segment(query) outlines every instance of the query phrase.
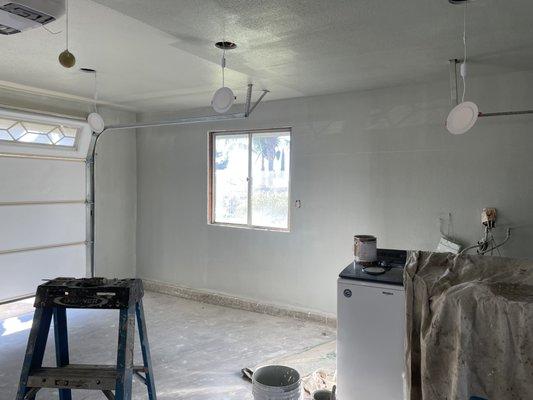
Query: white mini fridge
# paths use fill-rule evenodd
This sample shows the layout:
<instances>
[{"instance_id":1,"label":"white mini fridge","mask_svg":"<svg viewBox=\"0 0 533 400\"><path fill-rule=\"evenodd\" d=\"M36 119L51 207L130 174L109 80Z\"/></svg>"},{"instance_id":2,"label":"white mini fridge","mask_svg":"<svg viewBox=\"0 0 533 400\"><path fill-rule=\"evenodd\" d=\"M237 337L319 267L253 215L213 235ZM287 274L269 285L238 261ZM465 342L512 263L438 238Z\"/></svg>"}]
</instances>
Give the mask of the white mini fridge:
<instances>
[{"instance_id":1,"label":"white mini fridge","mask_svg":"<svg viewBox=\"0 0 533 400\"><path fill-rule=\"evenodd\" d=\"M404 381L405 377L404 349L405 335L405 293L402 285L385 283L378 281L353 279L340 277L338 281L338 297L337 310L338 314L337 349L337 400L403 400L405 395Z\"/></svg>"}]
</instances>

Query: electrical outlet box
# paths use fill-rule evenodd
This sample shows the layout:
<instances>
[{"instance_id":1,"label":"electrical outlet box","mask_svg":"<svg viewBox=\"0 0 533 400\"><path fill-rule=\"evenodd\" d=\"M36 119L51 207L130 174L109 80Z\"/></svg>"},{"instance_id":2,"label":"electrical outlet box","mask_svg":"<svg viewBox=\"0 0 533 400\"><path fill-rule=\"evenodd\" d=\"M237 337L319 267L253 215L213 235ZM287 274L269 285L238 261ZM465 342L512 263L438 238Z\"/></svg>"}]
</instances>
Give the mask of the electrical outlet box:
<instances>
[{"instance_id":1,"label":"electrical outlet box","mask_svg":"<svg viewBox=\"0 0 533 400\"><path fill-rule=\"evenodd\" d=\"M484 208L481 215L481 220L482 224L491 228L493 228L495 225L497 214L497 212L495 208Z\"/></svg>"}]
</instances>

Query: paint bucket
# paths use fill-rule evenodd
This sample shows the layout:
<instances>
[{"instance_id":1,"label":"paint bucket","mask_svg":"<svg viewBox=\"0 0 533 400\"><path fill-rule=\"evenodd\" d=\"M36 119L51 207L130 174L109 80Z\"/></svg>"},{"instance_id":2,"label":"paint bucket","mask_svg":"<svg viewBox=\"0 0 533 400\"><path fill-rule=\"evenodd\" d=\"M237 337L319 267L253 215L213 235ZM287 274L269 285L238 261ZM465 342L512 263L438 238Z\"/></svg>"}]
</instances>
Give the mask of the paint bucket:
<instances>
[{"instance_id":1,"label":"paint bucket","mask_svg":"<svg viewBox=\"0 0 533 400\"><path fill-rule=\"evenodd\" d=\"M255 371L252 377L253 391L254 400L301 400L301 381L300 374L294 369L289 367L278 365L270 365L259 368Z\"/></svg>"},{"instance_id":2,"label":"paint bucket","mask_svg":"<svg viewBox=\"0 0 533 400\"><path fill-rule=\"evenodd\" d=\"M375 236L369 235L354 235L354 251L355 261L359 263L372 263L377 261L377 240Z\"/></svg>"}]
</instances>

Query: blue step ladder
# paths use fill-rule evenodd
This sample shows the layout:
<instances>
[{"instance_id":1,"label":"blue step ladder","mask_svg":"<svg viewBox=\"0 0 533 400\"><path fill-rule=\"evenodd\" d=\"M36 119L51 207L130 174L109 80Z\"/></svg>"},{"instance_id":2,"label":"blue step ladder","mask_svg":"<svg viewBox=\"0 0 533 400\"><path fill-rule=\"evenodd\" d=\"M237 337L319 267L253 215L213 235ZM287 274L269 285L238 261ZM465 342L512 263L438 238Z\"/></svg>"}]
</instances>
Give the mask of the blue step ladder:
<instances>
[{"instance_id":1,"label":"blue step ladder","mask_svg":"<svg viewBox=\"0 0 533 400\"><path fill-rule=\"evenodd\" d=\"M71 389L99 390L110 400L131 400L132 384L134 374L147 388L149 400L157 400L142 300L144 293L141 279L108 280L104 278L75 279L71 278L57 278L38 287L35 302L35 311L21 374L16 400L33 400L42 388L59 389L59 400L72 400ZM116 365L98 365L70 364L66 312L66 308L89 309L119 309L119 325L117 359ZM57 367L43 367L42 363L52 319L54 323L54 332L56 361ZM134 337L136 319L138 325L143 361L143 366L134 366Z\"/></svg>"}]
</instances>

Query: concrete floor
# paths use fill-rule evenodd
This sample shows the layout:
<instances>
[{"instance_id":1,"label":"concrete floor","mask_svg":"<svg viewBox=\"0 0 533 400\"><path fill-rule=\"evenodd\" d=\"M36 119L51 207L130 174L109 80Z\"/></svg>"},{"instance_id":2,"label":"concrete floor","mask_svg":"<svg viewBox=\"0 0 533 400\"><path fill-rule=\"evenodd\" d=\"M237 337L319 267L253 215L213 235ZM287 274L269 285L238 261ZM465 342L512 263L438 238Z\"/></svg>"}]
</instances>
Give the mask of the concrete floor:
<instances>
[{"instance_id":1,"label":"concrete floor","mask_svg":"<svg viewBox=\"0 0 533 400\"><path fill-rule=\"evenodd\" d=\"M241 378L239 370L243 367L257 364L267 359L300 352L307 348L335 339L335 331L323 325L200 303L165 295L148 292L145 296L145 307L158 399L219 400L231 399L240 400L252 399L251 385ZM71 363L114 364L116 355L118 311L68 310ZM13 307L0 306L0 400L14 400L32 316L27 303L20 306L22 315L16 316ZM104 399L103 394L96 392L74 391L73 399ZM134 382L134 399L147 399L145 387L139 382ZM48 341L45 365L54 365L53 338ZM56 391L41 391L36 399L58 399ZM142 363L137 340L136 347L136 363Z\"/></svg>"}]
</instances>

